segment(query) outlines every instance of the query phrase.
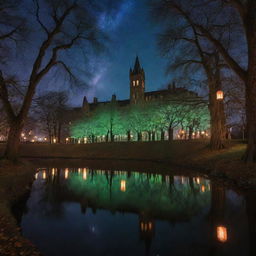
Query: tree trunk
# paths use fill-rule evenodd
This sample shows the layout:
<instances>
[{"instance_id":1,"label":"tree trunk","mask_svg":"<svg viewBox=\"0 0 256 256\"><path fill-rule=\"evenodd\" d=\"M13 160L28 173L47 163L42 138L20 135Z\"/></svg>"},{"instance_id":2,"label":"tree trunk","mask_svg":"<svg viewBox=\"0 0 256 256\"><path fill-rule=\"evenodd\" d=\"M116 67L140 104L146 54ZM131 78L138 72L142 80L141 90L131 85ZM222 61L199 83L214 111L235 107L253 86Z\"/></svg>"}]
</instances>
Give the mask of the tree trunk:
<instances>
[{"instance_id":1,"label":"tree trunk","mask_svg":"<svg viewBox=\"0 0 256 256\"><path fill-rule=\"evenodd\" d=\"M224 106L223 101L218 101L216 99L212 106L210 106L211 127L211 136L210 145L212 149L217 150L222 149L226 146L224 145L225 137L225 130L224 119L225 121ZM214 97L216 98L216 96L214 93Z\"/></svg>"},{"instance_id":2,"label":"tree trunk","mask_svg":"<svg viewBox=\"0 0 256 256\"><path fill-rule=\"evenodd\" d=\"M151 131L148 131L148 141L151 141L152 137L152 135Z\"/></svg>"},{"instance_id":3,"label":"tree trunk","mask_svg":"<svg viewBox=\"0 0 256 256\"><path fill-rule=\"evenodd\" d=\"M169 141L173 141L174 135L173 137L173 132L174 132L172 127L170 126L168 130L168 136L169 134L168 138L169 136Z\"/></svg>"},{"instance_id":4,"label":"tree trunk","mask_svg":"<svg viewBox=\"0 0 256 256\"><path fill-rule=\"evenodd\" d=\"M217 91L222 89L221 86L220 71L218 66L217 64L216 70L214 74L208 74L209 98L210 121L211 127L211 134L210 145L211 149L216 150L222 149L225 147L224 143L225 139L226 129L225 130L226 121L224 109L224 103L222 98L218 100L216 95ZM216 62L218 63L218 57L215 58L217 58Z\"/></svg>"},{"instance_id":5,"label":"tree trunk","mask_svg":"<svg viewBox=\"0 0 256 256\"><path fill-rule=\"evenodd\" d=\"M18 119L14 121L10 126L7 143L5 150L4 157L9 160L14 161L15 161L18 159L18 155L20 143L20 138L23 127L23 123L21 119L15 118Z\"/></svg>"},{"instance_id":6,"label":"tree trunk","mask_svg":"<svg viewBox=\"0 0 256 256\"><path fill-rule=\"evenodd\" d=\"M137 140L140 141L142 140L142 137L141 132L138 132L137 135Z\"/></svg>"},{"instance_id":7,"label":"tree trunk","mask_svg":"<svg viewBox=\"0 0 256 256\"><path fill-rule=\"evenodd\" d=\"M61 130L62 126L60 122L58 125L58 143L61 143Z\"/></svg>"},{"instance_id":8,"label":"tree trunk","mask_svg":"<svg viewBox=\"0 0 256 256\"><path fill-rule=\"evenodd\" d=\"M154 130L152 133L152 141L155 141L156 139L156 132Z\"/></svg>"},{"instance_id":9,"label":"tree trunk","mask_svg":"<svg viewBox=\"0 0 256 256\"><path fill-rule=\"evenodd\" d=\"M249 62L248 77L246 85L246 108L247 130L247 137L248 141L247 148L246 152L244 156L244 160L247 162L255 162L256 160L256 42L255 44L256 38L256 30L255 33L254 40L250 43L249 50Z\"/></svg>"},{"instance_id":10,"label":"tree trunk","mask_svg":"<svg viewBox=\"0 0 256 256\"><path fill-rule=\"evenodd\" d=\"M129 131L127 131L127 141L130 142L131 140L131 132Z\"/></svg>"},{"instance_id":11,"label":"tree trunk","mask_svg":"<svg viewBox=\"0 0 256 256\"><path fill-rule=\"evenodd\" d=\"M191 140L193 135L193 127L190 126L189 129L189 134L188 139Z\"/></svg>"},{"instance_id":12,"label":"tree trunk","mask_svg":"<svg viewBox=\"0 0 256 256\"><path fill-rule=\"evenodd\" d=\"M161 130L161 141L164 141L165 139L165 134L164 130Z\"/></svg>"}]
</instances>

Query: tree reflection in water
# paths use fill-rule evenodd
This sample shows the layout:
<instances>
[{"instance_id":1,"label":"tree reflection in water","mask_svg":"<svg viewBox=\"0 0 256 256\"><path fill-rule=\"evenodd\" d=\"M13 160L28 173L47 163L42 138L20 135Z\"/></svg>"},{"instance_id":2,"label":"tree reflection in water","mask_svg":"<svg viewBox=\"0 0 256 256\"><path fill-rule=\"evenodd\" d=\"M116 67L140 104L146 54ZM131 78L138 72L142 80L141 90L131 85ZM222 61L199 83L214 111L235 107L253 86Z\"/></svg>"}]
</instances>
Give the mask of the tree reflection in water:
<instances>
[{"instance_id":1,"label":"tree reflection in water","mask_svg":"<svg viewBox=\"0 0 256 256\"><path fill-rule=\"evenodd\" d=\"M124 255L142 255L140 242L144 243L144 255L169 255L171 251L176 255L232 255L241 255L242 250L246 255L248 248L243 244L245 249L239 248L233 240L237 242L234 238L236 233L231 227L235 225L244 232L244 228L240 224L235 222L233 207L225 186L219 182L211 181L199 176L179 176L163 174L113 170L93 170L89 168L67 168L63 169L55 168L40 169L36 176L36 180L33 186L31 198L28 202L29 210L24 216L23 228L31 235L32 220L34 215L40 216L40 221L52 227L53 233L64 227L80 240L79 233L82 238L86 231L79 231L75 227L79 222L79 229L83 226L86 219L97 222L99 226L89 228L95 234L99 234L100 230L105 234L103 238L109 240L108 244L104 245L104 240L98 240L99 246L94 246L92 235L86 233L88 244L81 243L75 248L84 252L90 251L90 255L102 255L97 250L110 250L113 256L116 249L115 244L120 244ZM252 196L247 195L246 200L248 219L251 224L250 233L251 241L255 240L255 209ZM60 245L59 252L63 255L68 255L69 247L64 250ZM61 233L66 247L65 240L70 241L70 234ZM44 230L36 230L42 239L46 234ZM72 218L73 213L74 224L67 222L66 218ZM125 221L126 216L135 216L129 221ZM75 205L80 205L80 216L76 209ZM255 252L253 243L251 243L252 256ZM53 253L50 248L43 248L47 252ZM246 211L239 205L240 213ZM44 246L49 242L45 237ZM58 225L54 226L53 218ZM112 221L117 224L111 225ZM40 245L38 241L33 242Z\"/></svg>"}]
</instances>

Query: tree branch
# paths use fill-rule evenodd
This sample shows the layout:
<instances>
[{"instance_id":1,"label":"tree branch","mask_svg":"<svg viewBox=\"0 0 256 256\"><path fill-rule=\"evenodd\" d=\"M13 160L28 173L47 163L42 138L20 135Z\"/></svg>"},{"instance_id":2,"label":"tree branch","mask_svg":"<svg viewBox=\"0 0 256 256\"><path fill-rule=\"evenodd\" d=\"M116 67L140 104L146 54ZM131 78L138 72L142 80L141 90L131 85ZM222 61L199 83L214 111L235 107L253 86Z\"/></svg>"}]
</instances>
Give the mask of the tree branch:
<instances>
[{"instance_id":1,"label":"tree branch","mask_svg":"<svg viewBox=\"0 0 256 256\"><path fill-rule=\"evenodd\" d=\"M49 32L47 28L40 19L39 14L40 10L40 6L39 5L38 0L34 0L34 1L36 5L36 17L37 21L45 32L46 32L47 35L49 35Z\"/></svg>"}]
</instances>

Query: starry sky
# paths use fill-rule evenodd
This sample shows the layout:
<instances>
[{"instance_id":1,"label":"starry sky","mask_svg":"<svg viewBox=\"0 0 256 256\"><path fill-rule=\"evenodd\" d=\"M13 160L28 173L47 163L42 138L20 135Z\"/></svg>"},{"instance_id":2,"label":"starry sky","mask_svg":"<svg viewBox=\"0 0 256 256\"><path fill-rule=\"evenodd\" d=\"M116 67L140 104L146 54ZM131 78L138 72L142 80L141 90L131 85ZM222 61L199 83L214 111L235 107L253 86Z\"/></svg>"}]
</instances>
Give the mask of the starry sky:
<instances>
[{"instance_id":1,"label":"starry sky","mask_svg":"<svg viewBox=\"0 0 256 256\"><path fill-rule=\"evenodd\" d=\"M160 88L164 88L172 79L172 75L166 76L166 60L160 56L157 46L157 35L159 32L157 26L155 26L150 17L150 7L147 0L123 0L116 3L109 7L107 11L102 13L99 18L99 23L101 28L110 38L110 42L106 51L96 56L94 55L90 56L90 63L93 67L93 72L89 82L89 89L81 88L75 91L71 95L71 104L79 106L83 100L83 96L86 95L89 102L95 97L102 101L111 99L112 94L116 94L118 99L125 99L129 97L129 68L133 66L137 54L139 56L141 64L145 71L146 75L146 91L156 90Z\"/></svg>"}]
</instances>

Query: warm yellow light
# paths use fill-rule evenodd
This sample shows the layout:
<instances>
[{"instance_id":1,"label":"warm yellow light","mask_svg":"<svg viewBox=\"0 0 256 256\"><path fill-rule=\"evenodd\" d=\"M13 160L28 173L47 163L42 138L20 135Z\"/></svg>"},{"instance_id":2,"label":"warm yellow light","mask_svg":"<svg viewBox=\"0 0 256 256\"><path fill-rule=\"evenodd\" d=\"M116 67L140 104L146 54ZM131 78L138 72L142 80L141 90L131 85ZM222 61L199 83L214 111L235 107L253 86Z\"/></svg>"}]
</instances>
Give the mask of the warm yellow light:
<instances>
[{"instance_id":1,"label":"warm yellow light","mask_svg":"<svg viewBox=\"0 0 256 256\"><path fill-rule=\"evenodd\" d=\"M86 180L87 178L87 171L85 167L83 170L83 179Z\"/></svg>"},{"instance_id":2,"label":"warm yellow light","mask_svg":"<svg viewBox=\"0 0 256 256\"><path fill-rule=\"evenodd\" d=\"M38 173L35 174L35 179L38 179Z\"/></svg>"},{"instance_id":3,"label":"warm yellow light","mask_svg":"<svg viewBox=\"0 0 256 256\"><path fill-rule=\"evenodd\" d=\"M55 168L52 168L52 176L55 176Z\"/></svg>"},{"instance_id":4,"label":"warm yellow light","mask_svg":"<svg viewBox=\"0 0 256 256\"><path fill-rule=\"evenodd\" d=\"M152 228L152 224L153 223L149 222L149 230L153 229Z\"/></svg>"},{"instance_id":5,"label":"warm yellow light","mask_svg":"<svg viewBox=\"0 0 256 256\"><path fill-rule=\"evenodd\" d=\"M79 138L78 143L79 145L81 142Z\"/></svg>"},{"instance_id":6,"label":"warm yellow light","mask_svg":"<svg viewBox=\"0 0 256 256\"><path fill-rule=\"evenodd\" d=\"M57 143L55 142L57 141L55 137L53 140L53 143Z\"/></svg>"},{"instance_id":7,"label":"warm yellow light","mask_svg":"<svg viewBox=\"0 0 256 256\"><path fill-rule=\"evenodd\" d=\"M47 141L47 138L45 136L44 141Z\"/></svg>"},{"instance_id":8,"label":"warm yellow light","mask_svg":"<svg viewBox=\"0 0 256 256\"><path fill-rule=\"evenodd\" d=\"M227 236L227 228L223 226L218 226L217 229L217 237L218 241L223 242L223 243L227 241L228 237Z\"/></svg>"},{"instance_id":9,"label":"warm yellow light","mask_svg":"<svg viewBox=\"0 0 256 256\"><path fill-rule=\"evenodd\" d=\"M202 131L201 134L205 134L205 131Z\"/></svg>"},{"instance_id":10,"label":"warm yellow light","mask_svg":"<svg viewBox=\"0 0 256 256\"><path fill-rule=\"evenodd\" d=\"M123 193L124 192L126 191L126 181L125 180L121 180L121 184L120 189Z\"/></svg>"},{"instance_id":11,"label":"warm yellow light","mask_svg":"<svg viewBox=\"0 0 256 256\"><path fill-rule=\"evenodd\" d=\"M69 140L69 138L66 138L67 143Z\"/></svg>"},{"instance_id":12,"label":"warm yellow light","mask_svg":"<svg viewBox=\"0 0 256 256\"><path fill-rule=\"evenodd\" d=\"M201 190L204 194L206 188L204 187L206 186L202 185Z\"/></svg>"},{"instance_id":13,"label":"warm yellow light","mask_svg":"<svg viewBox=\"0 0 256 256\"><path fill-rule=\"evenodd\" d=\"M68 179L69 173L69 171L67 167L65 170L65 179Z\"/></svg>"},{"instance_id":14,"label":"warm yellow light","mask_svg":"<svg viewBox=\"0 0 256 256\"><path fill-rule=\"evenodd\" d=\"M33 139L30 141L34 143L36 141Z\"/></svg>"},{"instance_id":15,"label":"warm yellow light","mask_svg":"<svg viewBox=\"0 0 256 256\"><path fill-rule=\"evenodd\" d=\"M46 171L43 171L43 179L46 179Z\"/></svg>"},{"instance_id":16,"label":"warm yellow light","mask_svg":"<svg viewBox=\"0 0 256 256\"><path fill-rule=\"evenodd\" d=\"M20 135L23 137L26 135L23 133Z\"/></svg>"},{"instance_id":17,"label":"warm yellow light","mask_svg":"<svg viewBox=\"0 0 256 256\"><path fill-rule=\"evenodd\" d=\"M200 184L200 178L198 176L196 179L197 184Z\"/></svg>"},{"instance_id":18,"label":"warm yellow light","mask_svg":"<svg viewBox=\"0 0 256 256\"><path fill-rule=\"evenodd\" d=\"M216 92L216 96L217 100L223 100L224 96L224 94L222 90L220 90Z\"/></svg>"}]
</instances>

